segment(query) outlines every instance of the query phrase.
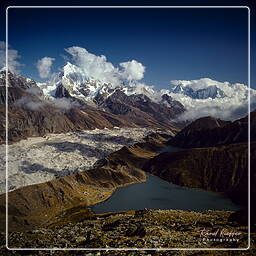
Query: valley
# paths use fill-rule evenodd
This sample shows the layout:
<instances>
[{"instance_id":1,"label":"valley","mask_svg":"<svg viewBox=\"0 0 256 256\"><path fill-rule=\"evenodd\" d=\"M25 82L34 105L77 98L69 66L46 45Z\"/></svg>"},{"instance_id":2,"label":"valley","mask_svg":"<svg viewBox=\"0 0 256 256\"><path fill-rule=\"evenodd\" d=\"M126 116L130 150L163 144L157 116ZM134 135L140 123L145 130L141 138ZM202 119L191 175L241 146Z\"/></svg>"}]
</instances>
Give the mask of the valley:
<instances>
[{"instance_id":1,"label":"valley","mask_svg":"<svg viewBox=\"0 0 256 256\"><path fill-rule=\"evenodd\" d=\"M126 145L128 146L143 140L143 138L154 131L153 129L141 128L115 128L101 130L97 129L85 131L54 134L48 134L42 137L30 137L8 146L8 181L9 191L22 187L34 184L45 182L60 177L69 175L95 167L98 161L102 159ZM0 168L5 170L5 145L0 145ZM1 172L0 177L0 193L5 193L5 172Z\"/></svg>"}]
</instances>

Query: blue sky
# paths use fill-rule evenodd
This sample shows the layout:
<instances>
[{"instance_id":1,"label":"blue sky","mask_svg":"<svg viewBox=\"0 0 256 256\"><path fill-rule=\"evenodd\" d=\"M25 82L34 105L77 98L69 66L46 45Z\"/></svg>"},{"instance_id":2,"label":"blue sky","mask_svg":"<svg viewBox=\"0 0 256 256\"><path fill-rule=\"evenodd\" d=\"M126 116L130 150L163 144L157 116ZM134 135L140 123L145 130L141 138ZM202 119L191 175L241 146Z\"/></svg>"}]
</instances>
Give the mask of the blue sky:
<instances>
[{"instance_id":1,"label":"blue sky","mask_svg":"<svg viewBox=\"0 0 256 256\"><path fill-rule=\"evenodd\" d=\"M115 66L122 62L134 59L142 63L146 68L145 76L143 81L148 84L152 84L159 88L168 88L170 80L180 79L189 80L207 77L220 81L238 82L247 84L247 43L247 9L9 9L9 44L21 54L20 62L25 64L21 69L24 75L40 81L35 64L37 60L45 56L52 57L56 59L53 65L53 71L57 71L65 62L62 56L65 52L64 48L75 46L80 46L97 55L105 55Z\"/></svg>"}]
</instances>

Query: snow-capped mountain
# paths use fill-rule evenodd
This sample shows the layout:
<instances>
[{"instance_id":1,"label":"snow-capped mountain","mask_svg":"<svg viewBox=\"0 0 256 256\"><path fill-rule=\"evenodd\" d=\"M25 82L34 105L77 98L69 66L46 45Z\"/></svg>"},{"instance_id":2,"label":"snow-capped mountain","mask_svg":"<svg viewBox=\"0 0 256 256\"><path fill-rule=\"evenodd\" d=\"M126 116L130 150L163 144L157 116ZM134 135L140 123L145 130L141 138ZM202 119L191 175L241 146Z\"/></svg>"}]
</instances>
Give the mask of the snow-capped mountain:
<instances>
[{"instance_id":1,"label":"snow-capped mountain","mask_svg":"<svg viewBox=\"0 0 256 256\"><path fill-rule=\"evenodd\" d=\"M211 116L216 118L220 118L224 120L232 120L240 118L249 112L248 105L250 101L251 109L256 108L256 90L251 88L249 89L247 85L239 83L221 82L207 78L203 78L196 80L171 80L171 90L162 90L162 93L165 93L174 99L182 103L186 110L179 118L181 120L194 120L201 117L207 116Z\"/></svg>"},{"instance_id":2,"label":"snow-capped mountain","mask_svg":"<svg viewBox=\"0 0 256 256\"><path fill-rule=\"evenodd\" d=\"M179 102L168 95L159 91L154 90L153 87L145 85L136 81L120 81L120 83L114 84L105 82L98 77L89 76L83 69L78 66L68 62L63 68L62 72L56 74L47 84L43 85L43 89L46 95L49 95L56 98L75 98L81 100L85 103L95 107L101 110L109 112L116 115L121 115L130 120L135 120L135 122L141 126L148 125L155 125L159 122L164 125L171 125L176 117L185 111L184 106Z\"/></svg>"},{"instance_id":3,"label":"snow-capped mountain","mask_svg":"<svg viewBox=\"0 0 256 256\"><path fill-rule=\"evenodd\" d=\"M135 82L131 81L127 82L121 81L117 84L114 84L105 82L99 78L91 76L88 76L84 70L78 66L68 62L63 68L61 72L53 75L50 80L45 83L39 83L39 85L43 90L46 95L53 97L65 97L69 96L78 98L83 100L87 102L97 102L101 99L105 99L113 94L116 90L120 91L124 93L128 96L135 95L144 95L154 102L159 103L162 101L162 92L154 90L152 86L149 86L139 82Z\"/></svg>"},{"instance_id":4,"label":"snow-capped mountain","mask_svg":"<svg viewBox=\"0 0 256 256\"><path fill-rule=\"evenodd\" d=\"M13 74L12 72L8 71L8 81L7 86L10 87L18 87L24 89L35 88L39 89L36 82L32 79L23 77L23 76ZM3 68L0 72L0 85L6 85L6 70L4 69Z\"/></svg>"},{"instance_id":5,"label":"snow-capped mountain","mask_svg":"<svg viewBox=\"0 0 256 256\"><path fill-rule=\"evenodd\" d=\"M197 90L190 87L182 84L178 84L178 85L173 88L172 88L171 92L176 93L180 93L190 97L194 99L203 99L212 98L210 99L221 98L226 97L226 96L223 90L222 90L215 85L211 85L204 88L198 89Z\"/></svg>"},{"instance_id":6,"label":"snow-capped mountain","mask_svg":"<svg viewBox=\"0 0 256 256\"><path fill-rule=\"evenodd\" d=\"M176 132L178 127L174 121L175 117L184 111L184 107L180 104L176 108L154 102L144 94L134 94L128 95L130 92L130 88L121 90L111 84L103 83L99 81L87 80L77 72L70 73L65 71L54 78L57 83L47 83L41 84L27 78L10 73L8 75L8 96L6 99L6 72L0 73L0 120L2 120L0 127L0 143L3 143L5 139L5 105L8 101L9 126L8 127L10 143L31 136L39 136L49 133L55 133L97 128L100 129L118 127L137 127L158 128L170 130ZM49 92L49 94L43 94L41 88L45 92ZM136 92L141 92L135 86ZM171 103L171 97L167 98Z\"/></svg>"},{"instance_id":7,"label":"snow-capped mountain","mask_svg":"<svg viewBox=\"0 0 256 256\"><path fill-rule=\"evenodd\" d=\"M246 115L248 106L248 95L249 90L246 85L238 83L232 84L228 82L221 82L207 78L203 78L196 80L172 80L171 85L169 90L155 90L152 86L146 85L138 81L131 81L119 79L117 83L106 82L102 77L107 77L104 75L92 76L81 67L72 63L68 62L58 74L53 75L51 79L46 84L41 85L45 94L54 97L75 97L100 108L111 112L114 108L117 112L117 106L113 106L113 102L119 102L118 104L127 105L127 102L131 100L133 107L135 103L137 108L147 111L144 106L139 106L139 103L143 105L148 104L148 110L155 104L161 105L161 108L168 108L173 114L166 118L177 119L180 121L193 120L205 116L211 116L228 120L232 120L240 117ZM256 91L250 88L250 99L253 107L256 107ZM130 98L124 103L122 93ZM135 96L141 100L135 101ZM127 106L122 108L128 110ZM111 101L111 108L108 106ZM121 93L115 93L117 90ZM106 100L111 97L111 100ZM158 106L156 111L159 111ZM150 101L150 104L146 103Z\"/></svg>"},{"instance_id":8,"label":"snow-capped mountain","mask_svg":"<svg viewBox=\"0 0 256 256\"><path fill-rule=\"evenodd\" d=\"M197 80L171 80L171 87L170 92L176 94L181 94L189 97L193 99L206 99L210 98L212 99L230 97L238 93L242 96L247 96L248 92L248 88L246 85L238 83L232 84L228 82L221 82L207 78L202 78Z\"/></svg>"},{"instance_id":9,"label":"snow-capped mountain","mask_svg":"<svg viewBox=\"0 0 256 256\"><path fill-rule=\"evenodd\" d=\"M63 67L61 72L53 74L50 80L45 83L40 84L45 94L46 95L54 97L61 97L65 96L64 94L86 100L87 101L92 101L99 92L104 93L110 93L113 87L110 83L104 83L104 82L89 76L79 67L69 62Z\"/></svg>"},{"instance_id":10,"label":"snow-capped mountain","mask_svg":"<svg viewBox=\"0 0 256 256\"><path fill-rule=\"evenodd\" d=\"M95 98L101 96L99 95L110 96L116 90L120 90L127 95L139 94L143 94L147 96L154 96L154 90L150 86L146 86L139 83L135 84L131 82L126 84L122 82L117 85L111 84L113 83L108 83L101 79L90 76L84 72L85 71L78 66L73 64L69 62L63 67L63 71L53 75L51 79L45 84L40 84L45 94L50 96L57 97L63 97L62 92L70 95L70 96L79 98L89 102L93 102Z\"/></svg>"}]
</instances>

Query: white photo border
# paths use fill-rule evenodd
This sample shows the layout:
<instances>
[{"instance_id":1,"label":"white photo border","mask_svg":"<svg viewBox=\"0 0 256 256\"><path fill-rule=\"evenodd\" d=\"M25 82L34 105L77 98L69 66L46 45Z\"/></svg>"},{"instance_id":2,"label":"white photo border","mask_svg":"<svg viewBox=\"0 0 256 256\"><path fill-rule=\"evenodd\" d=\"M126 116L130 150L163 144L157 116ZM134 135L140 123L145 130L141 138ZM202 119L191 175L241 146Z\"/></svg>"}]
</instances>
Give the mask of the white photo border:
<instances>
[{"instance_id":1,"label":"white photo border","mask_svg":"<svg viewBox=\"0 0 256 256\"><path fill-rule=\"evenodd\" d=\"M77 251L79 250L96 251L111 251L109 250L118 251L120 250L125 251L138 251L142 250L144 251L148 250L167 251L176 250L187 251L185 250L201 251L205 250L206 251L210 250L221 251L242 251L250 249L250 184L250 173L251 175L250 166L250 102L250 93L251 89L250 84L250 66L251 62L250 49L250 8L247 6L8 6L6 9L6 112L5 110L6 118L6 248L13 251L32 250L40 251L47 250ZM245 248L110 248L112 247L106 248L12 248L8 247L8 10L16 8L57 8L88 8L97 9L104 8L108 9L129 8L133 9L134 8L142 9L155 8L175 8L179 9L191 8L195 9L196 8L214 8L218 9L221 8L228 9L239 8L248 10L248 246Z\"/></svg>"}]
</instances>

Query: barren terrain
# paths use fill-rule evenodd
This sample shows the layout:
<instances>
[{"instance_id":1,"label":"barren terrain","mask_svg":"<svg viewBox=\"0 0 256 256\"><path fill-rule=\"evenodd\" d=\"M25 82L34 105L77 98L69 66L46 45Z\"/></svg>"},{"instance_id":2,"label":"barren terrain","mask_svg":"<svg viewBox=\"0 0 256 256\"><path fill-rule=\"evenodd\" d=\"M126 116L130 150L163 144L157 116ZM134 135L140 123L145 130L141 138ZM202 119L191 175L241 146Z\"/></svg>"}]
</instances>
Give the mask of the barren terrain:
<instances>
[{"instance_id":1,"label":"barren terrain","mask_svg":"<svg viewBox=\"0 0 256 256\"><path fill-rule=\"evenodd\" d=\"M97 161L105 157L111 153L120 149L125 145L130 145L142 140L146 136L154 130L143 128L117 128L113 129L97 129L78 132L71 132L63 134L52 134L42 137L32 137L13 144L9 145L8 150L8 186L10 191L28 185L41 183L63 176L76 173L82 170L87 170L93 167ZM0 169L5 169L5 145L0 145ZM0 175L0 193L5 193L5 173L3 170Z\"/></svg>"}]
</instances>

